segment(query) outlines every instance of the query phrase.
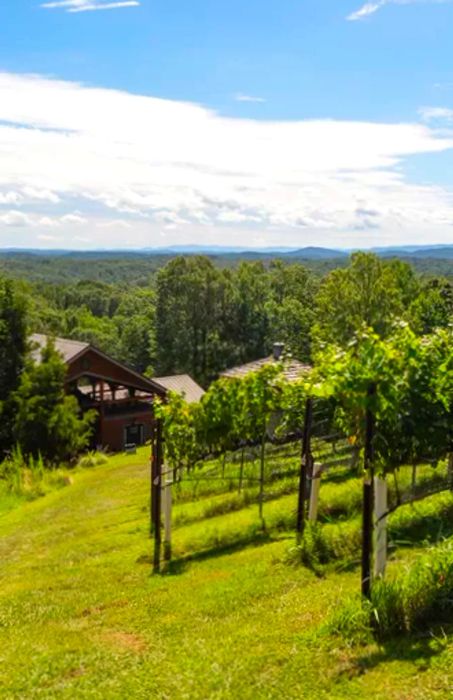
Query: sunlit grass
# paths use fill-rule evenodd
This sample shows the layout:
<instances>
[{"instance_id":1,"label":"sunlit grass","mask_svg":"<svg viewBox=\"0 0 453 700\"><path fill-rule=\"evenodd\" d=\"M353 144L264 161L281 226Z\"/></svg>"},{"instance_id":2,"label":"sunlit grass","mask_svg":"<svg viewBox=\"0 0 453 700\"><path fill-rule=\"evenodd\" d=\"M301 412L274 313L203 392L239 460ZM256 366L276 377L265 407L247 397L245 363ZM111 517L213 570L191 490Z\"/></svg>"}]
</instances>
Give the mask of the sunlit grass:
<instances>
[{"instance_id":1,"label":"sunlit grass","mask_svg":"<svg viewBox=\"0 0 453 700\"><path fill-rule=\"evenodd\" d=\"M356 566L338 571L329 568L322 579L303 565L289 565L288 556L295 545L294 531L296 491L285 493L288 478L270 480L265 486L272 495L264 504L264 529L259 517L255 486L231 490L197 493L194 500L175 497L173 542L176 562L167 575L151 576L152 542L149 537L149 450L144 448L135 455L114 456L108 464L73 472L72 483L32 502L20 503L0 516L0 697L17 699L52 698L128 698L190 699L347 698L448 698L452 683L453 644L448 634L440 646L410 638L381 648L369 639L360 645L318 633L339 603L359 590L359 572ZM345 480L326 479L321 491L322 529L360 532L360 517L356 509L360 483L351 475ZM450 493L413 506L405 506L391 517L391 527L407 542L426 517L444 519L452 506ZM391 567L401 567L418 552L423 540L414 540L411 546L395 548ZM275 455L275 461L288 471L298 464L298 455ZM249 502L234 503L238 510L231 509L231 500L248 493ZM183 484L187 494L194 484ZM437 522L427 535L438 531Z\"/></svg>"}]
</instances>

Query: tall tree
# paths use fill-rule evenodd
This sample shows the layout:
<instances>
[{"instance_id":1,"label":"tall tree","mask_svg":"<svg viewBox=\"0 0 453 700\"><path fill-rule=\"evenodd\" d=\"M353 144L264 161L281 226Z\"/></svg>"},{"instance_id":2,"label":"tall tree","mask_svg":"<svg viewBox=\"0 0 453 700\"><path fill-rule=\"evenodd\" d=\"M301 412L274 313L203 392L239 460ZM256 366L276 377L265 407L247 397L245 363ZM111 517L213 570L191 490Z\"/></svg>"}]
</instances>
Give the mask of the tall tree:
<instances>
[{"instance_id":1,"label":"tall tree","mask_svg":"<svg viewBox=\"0 0 453 700\"><path fill-rule=\"evenodd\" d=\"M19 292L16 285L11 281L0 279L0 455L11 446L14 409L11 400L12 394L18 387L23 369L27 347L26 314L26 304L24 296Z\"/></svg>"},{"instance_id":2,"label":"tall tree","mask_svg":"<svg viewBox=\"0 0 453 700\"><path fill-rule=\"evenodd\" d=\"M365 326L372 329L381 337L385 337L391 331L394 321L402 316L405 309L406 291L409 286L409 278L401 282L399 267L372 254L360 252L352 255L348 268L335 270L328 275L322 284L318 293L316 313L317 321L314 331L315 338L319 341L345 345L361 327ZM407 274L407 267L404 265L404 273Z\"/></svg>"},{"instance_id":3,"label":"tall tree","mask_svg":"<svg viewBox=\"0 0 453 700\"><path fill-rule=\"evenodd\" d=\"M157 280L156 326L157 368L158 373L188 372L204 384L214 376L217 370L218 359L215 352L218 341L218 332L221 289L221 275L208 258L200 256L186 257L179 257L171 261L159 272Z\"/></svg>"},{"instance_id":4,"label":"tall tree","mask_svg":"<svg viewBox=\"0 0 453 700\"><path fill-rule=\"evenodd\" d=\"M409 310L409 316L411 324L415 331L423 334L432 332L435 328L448 327L453 321L453 284L445 279L439 278L435 278L430 280L423 286L419 295L412 303Z\"/></svg>"},{"instance_id":5,"label":"tall tree","mask_svg":"<svg viewBox=\"0 0 453 700\"><path fill-rule=\"evenodd\" d=\"M91 427L95 417L95 412L89 412L81 417L77 398L65 394L65 379L68 368L50 340L46 347L42 348L40 362L29 360L21 376L19 387L13 395L15 417L13 433L14 439L20 446L24 454L36 457L40 455L47 461L55 463L72 459L88 445L91 433Z\"/></svg>"}]
</instances>

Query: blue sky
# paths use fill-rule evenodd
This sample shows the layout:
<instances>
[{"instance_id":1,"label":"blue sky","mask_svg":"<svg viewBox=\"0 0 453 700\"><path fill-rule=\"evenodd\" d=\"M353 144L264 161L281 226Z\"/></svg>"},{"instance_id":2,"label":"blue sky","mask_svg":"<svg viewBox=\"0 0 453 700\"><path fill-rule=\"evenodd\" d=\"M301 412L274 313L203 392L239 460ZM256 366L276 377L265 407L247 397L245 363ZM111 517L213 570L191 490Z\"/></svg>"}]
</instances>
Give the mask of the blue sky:
<instances>
[{"instance_id":1,"label":"blue sky","mask_svg":"<svg viewBox=\"0 0 453 700\"><path fill-rule=\"evenodd\" d=\"M246 0L65 0L4 0L0 8L0 26L5 27L0 44L0 246L67 247L138 247L192 243L258 246L293 245L365 246L393 243L453 243L453 52L451 48L453 1L393 0Z\"/></svg>"}]
</instances>

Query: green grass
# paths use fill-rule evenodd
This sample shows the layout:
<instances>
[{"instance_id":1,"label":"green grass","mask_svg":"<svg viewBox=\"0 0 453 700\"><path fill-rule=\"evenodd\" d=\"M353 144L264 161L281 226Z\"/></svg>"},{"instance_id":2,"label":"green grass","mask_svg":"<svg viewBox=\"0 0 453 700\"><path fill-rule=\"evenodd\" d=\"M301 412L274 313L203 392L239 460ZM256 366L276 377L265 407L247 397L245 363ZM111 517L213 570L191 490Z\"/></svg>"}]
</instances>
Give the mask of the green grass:
<instances>
[{"instance_id":1,"label":"green grass","mask_svg":"<svg viewBox=\"0 0 453 700\"><path fill-rule=\"evenodd\" d=\"M176 496L174 542L176 562L167 575L151 576L152 545L148 535L149 465L146 452L115 457L107 464L75 472L68 487L48 493L34 502L10 502L7 513L0 510L0 697L7 699L64 698L122 699L293 699L361 698L420 700L449 697L453 682L453 637L435 628L431 637L413 635L379 645L368 639L353 644L350 639L319 633L342 601L351 597L359 589L359 572L355 565L341 571L329 570L322 579L304 566L288 564L288 553L294 545L295 494L277 493L279 480L275 478L275 496L265 503L266 533L261 530L254 488L248 489L250 501L237 503L237 509L221 504L237 497L236 489L221 494L218 484L205 484L192 501L188 494L193 485L182 485L180 500ZM401 509L393 516L400 538L413 545L394 548L390 571L404 567L420 550L421 540L415 540L415 528L422 528L425 503ZM341 505L357 483L331 479L322 488L321 503ZM329 505L331 522L324 522L322 528L355 528L358 521L355 507L348 502L340 514ZM276 454L275 459L290 468L296 457ZM446 513L451 505L449 493L440 498ZM440 502L429 511L434 519ZM210 508L211 517L201 520ZM6 499L0 490L0 504Z\"/></svg>"}]
</instances>

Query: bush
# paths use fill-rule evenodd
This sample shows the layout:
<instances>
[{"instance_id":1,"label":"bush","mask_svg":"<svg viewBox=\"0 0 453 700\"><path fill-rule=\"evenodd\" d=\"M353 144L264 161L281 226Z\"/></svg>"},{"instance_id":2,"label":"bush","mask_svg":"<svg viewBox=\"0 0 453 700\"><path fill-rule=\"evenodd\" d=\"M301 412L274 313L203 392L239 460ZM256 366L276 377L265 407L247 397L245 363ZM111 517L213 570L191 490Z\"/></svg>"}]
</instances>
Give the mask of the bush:
<instances>
[{"instance_id":1,"label":"bush","mask_svg":"<svg viewBox=\"0 0 453 700\"><path fill-rule=\"evenodd\" d=\"M82 418L76 397L66 395L65 390L66 365L50 341L41 352L41 359L39 363L29 360L22 374L19 387L13 396L16 411L14 430L15 439L27 457L42 455L48 464L57 464L72 460L88 446L92 430L92 425L95 419L95 412L89 411Z\"/></svg>"}]
</instances>

